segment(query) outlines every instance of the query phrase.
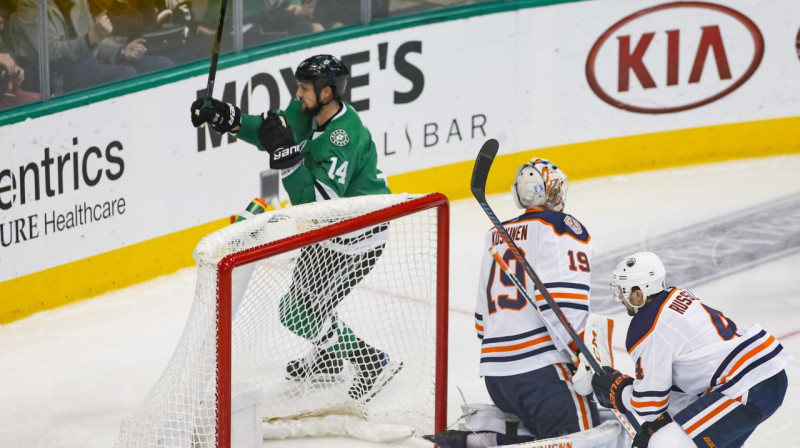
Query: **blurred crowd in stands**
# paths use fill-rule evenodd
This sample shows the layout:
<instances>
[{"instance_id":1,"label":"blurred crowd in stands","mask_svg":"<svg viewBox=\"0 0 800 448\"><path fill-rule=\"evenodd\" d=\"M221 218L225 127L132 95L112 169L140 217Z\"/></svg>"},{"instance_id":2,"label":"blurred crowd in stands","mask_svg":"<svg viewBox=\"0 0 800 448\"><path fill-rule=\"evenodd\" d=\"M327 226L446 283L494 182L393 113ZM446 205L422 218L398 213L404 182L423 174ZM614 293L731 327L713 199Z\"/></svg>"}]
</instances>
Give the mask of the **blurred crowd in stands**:
<instances>
[{"instance_id":1,"label":"blurred crowd in stands","mask_svg":"<svg viewBox=\"0 0 800 448\"><path fill-rule=\"evenodd\" d=\"M47 77L47 93L53 97L211 57L221 0L0 0L0 110L42 100L42 75ZM291 37L361 23L361 0L243 0L242 48L248 48ZM371 19L390 16L390 1L398 1L404 4L416 0L371 0ZM225 30L222 41L222 53L233 50L231 5L235 0L228 0ZM442 5L424 3L426 9L472 2L477 0L444 0ZM46 4L46 24L40 24L39 3ZM48 70L40 70L41 60L46 60ZM39 52L44 46L48 51L43 59ZM40 38L46 34L46 46L41 45Z\"/></svg>"}]
</instances>

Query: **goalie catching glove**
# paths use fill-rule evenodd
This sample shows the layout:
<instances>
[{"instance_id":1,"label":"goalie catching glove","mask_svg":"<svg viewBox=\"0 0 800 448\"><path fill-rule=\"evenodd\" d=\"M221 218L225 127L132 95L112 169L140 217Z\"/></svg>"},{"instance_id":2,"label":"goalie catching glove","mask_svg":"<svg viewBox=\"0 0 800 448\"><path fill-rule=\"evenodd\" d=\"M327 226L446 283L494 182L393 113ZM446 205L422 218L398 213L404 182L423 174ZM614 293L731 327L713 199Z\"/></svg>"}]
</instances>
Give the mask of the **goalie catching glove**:
<instances>
[{"instance_id":1,"label":"goalie catching glove","mask_svg":"<svg viewBox=\"0 0 800 448\"><path fill-rule=\"evenodd\" d=\"M294 139L292 128L287 125L283 117L278 115L271 111L268 111L259 128L257 134L260 144L270 155L270 168L275 169L285 169L290 168L301 162L304 156L302 150L304 146L304 141L297 145Z\"/></svg>"},{"instance_id":2,"label":"goalie catching glove","mask_svg":"<svg viewBox=\"0 0 800 448\"><path fill-rule=\"evenodd\" d=\"M241 124L242 114L241 110L237 107L233 105L213 99L211 99L209 105L202 99L198 99L191 104L191 120L194 127L199 127L204 123L208 123L215 130L220 133L229 132L235 128L238 129Z\"/></svg>"},{"instance_id":3,"label":"goalie catching glove","mask_svg":"<svg viewBox=\"0 0 800 448\"><path fill-rule=\"evenodd\" d=\"M628 409L624 406L623 399L623 394L624 388L633 384L633 379L630 377L609 366L603 366L601 372L596 372L592 378L592 386L598 401L601 405L607 408L616 410L624 414Z\"/></svg>"}]
</instances>

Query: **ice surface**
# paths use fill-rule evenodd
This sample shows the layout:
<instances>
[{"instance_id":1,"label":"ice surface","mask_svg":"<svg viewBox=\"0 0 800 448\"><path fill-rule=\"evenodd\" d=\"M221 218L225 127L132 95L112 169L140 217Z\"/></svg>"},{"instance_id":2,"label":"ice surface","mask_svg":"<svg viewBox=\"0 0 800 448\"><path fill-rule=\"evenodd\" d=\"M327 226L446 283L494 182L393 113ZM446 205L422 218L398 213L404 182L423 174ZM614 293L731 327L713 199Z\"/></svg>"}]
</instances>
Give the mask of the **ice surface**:
<instances>
[{"instance_id":1,"label":"ice surface","mask_svg":"<svg viewBox=\"0 0 800 448\"><path fill-rule=\"evenodd\" d=\"M184 326L194 292L195 270L190 268L145 283L0 326L0 448L107 448L114 445L121 419L131 413L144 398L166 365ZM664 242L663 236L684 228L699 239L718 238L729 231L709 224L741 214L741 222L733 222L730 233L771 216L756 207L800 193L800 155L745 160L571 182L566 211L579 219L591 232L597 260L629 247L649 248ZM800 434L792 427L800 418L800 388L797 383L800 333L800 252L789 250L779 258L765 256L751 267L690 287L697 295L742 326L757 322L777 336L794 357L788 370L789 392L782 408L753 434L747 447L800 446ZM488 394L477 375L479 349L472 318L476 296L477 272L483 248L483 234L491 225L475 201L470 199L452 202L451 277L460 279L450 283L449 423L460 416L458 386L470 402L488 401ZM615 357L619 368L630 371L632 364L622 349L628 318L619 307L604 305L606 290L598 287L592 291L594 301L616 320ZM366 447L378 444L338 438L264 442L268 447L295 446ZM519 214L507 193L487 198L501 220ZM797 232L800 221L779 222L759 239L767 249L782 230ZM703 259L720 261L727 258L710 247ZM432 446L416 438L394 446ZM595 270L593 275L609 275Z\"/></svg>"}]
</instances>

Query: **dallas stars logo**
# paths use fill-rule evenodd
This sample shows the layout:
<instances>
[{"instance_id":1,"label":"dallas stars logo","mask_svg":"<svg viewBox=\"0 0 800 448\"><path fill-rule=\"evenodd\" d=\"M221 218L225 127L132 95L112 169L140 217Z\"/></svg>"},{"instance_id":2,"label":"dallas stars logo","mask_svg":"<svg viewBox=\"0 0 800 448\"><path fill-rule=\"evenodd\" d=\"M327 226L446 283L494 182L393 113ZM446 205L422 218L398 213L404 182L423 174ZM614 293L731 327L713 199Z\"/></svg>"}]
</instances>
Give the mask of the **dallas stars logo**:
<instances>
[{"instance_id":1,"label":"dallas stars logo","mask_svg":"<svg viewBox=\"0 0 800 448\"><path fill-rule=\"evenodd\" d=\"M332 132L330 136L330 139L333 144L337 146L342 147L349 143L349 137L345 130L341 129L337 129Z\"/></svg>"}]
</instances>

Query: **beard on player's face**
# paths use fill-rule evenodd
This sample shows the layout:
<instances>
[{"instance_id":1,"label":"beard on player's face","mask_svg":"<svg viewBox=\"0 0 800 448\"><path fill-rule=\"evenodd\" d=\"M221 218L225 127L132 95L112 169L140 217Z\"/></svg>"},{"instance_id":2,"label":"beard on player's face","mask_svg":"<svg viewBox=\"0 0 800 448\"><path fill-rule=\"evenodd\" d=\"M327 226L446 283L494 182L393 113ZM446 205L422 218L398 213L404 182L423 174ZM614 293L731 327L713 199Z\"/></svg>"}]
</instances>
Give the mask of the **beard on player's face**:
<instances>
[{"instance_id":1,"label":"beard on player's face","mask_svg":"<svg viewBox=\"0 0 800 448\"><path fill-rule=\"evenodd\" d=\"M296 93L296 98L301 101L302 105L301 108L301 112L303 115L314 116L318 114L322 107L319 103L319 96L314 87L313 83L306 81L298 81Z\"/></svg>"},{"instance_id":2,"label":"beard on player's face","mask_svg":"<svg viewBox=\"0 0 800 448\"><path fill-rule=\"evenodd\" d=\"M319 113L322 108L322 104L314 98L313 102L308 102L304 99L301 109L301 114L309 116L315 116Z\"/></svg>"}]
</instances>

